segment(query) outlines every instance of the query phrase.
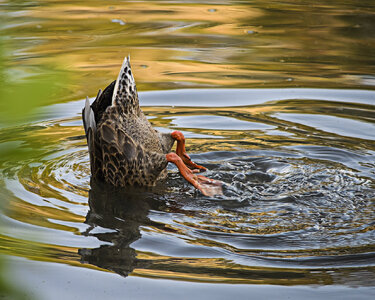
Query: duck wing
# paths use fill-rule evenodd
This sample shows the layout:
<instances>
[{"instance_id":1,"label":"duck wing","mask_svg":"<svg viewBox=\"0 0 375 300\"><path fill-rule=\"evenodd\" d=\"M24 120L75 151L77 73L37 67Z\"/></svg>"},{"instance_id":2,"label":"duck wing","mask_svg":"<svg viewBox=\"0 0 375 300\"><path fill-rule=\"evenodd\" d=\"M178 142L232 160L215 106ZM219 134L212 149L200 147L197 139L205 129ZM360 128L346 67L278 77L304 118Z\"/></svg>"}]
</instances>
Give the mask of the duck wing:
<instances>
[{"instance_id":1,"label":"duck wing","mask_svg":"<svg viewBox=\"0 0 375 300\"><path fill-rule=\"evenodd\" d=\"M107 182L111 183L115 186L133 185L146 186L150 186L154 184L162 171L165 169L168 163L164 154L148 150L141 145L135 142L133 138L122 128L116 125L116 120L109 119L101 123L96 133L96 140L102 152L102 175Z\"/></svg>"},{"instance_id":2,"label":"duck wing","mask_svg":"<svg viewBox=\"0 0 375 300\"><path fill-rule=\"evenodd\" d=\"M99 91L94 102L90 105L89 99L90 98L86 97L85 105L82 111L82 118L87 141L89 151L90 159L91 173L96 177L102 177L101 170L101 150L97 147L95 139L97 128L100 124L101 119L107 107L111 105L111 100L115 84L114 80L110 85L108 85L104 91L100 90Z\"/></svg>"},{"instance_id":3,"label":"duck wing","mask_svg":"<svg viewBox=\"0 0 375 300\"><path fill-rule=\"evenodd\" d=\"M85 106L82 111L82 115L83 123L86 135L88 138L88 131L90 127L95 133L96 129L96 126L100 121L107 107L111 105L111 100L114 88L116 81L114 81L104 89L104 93L100 88L94 101L91 106L89 100L86 96Z\"/></svg>"}]
</instances>

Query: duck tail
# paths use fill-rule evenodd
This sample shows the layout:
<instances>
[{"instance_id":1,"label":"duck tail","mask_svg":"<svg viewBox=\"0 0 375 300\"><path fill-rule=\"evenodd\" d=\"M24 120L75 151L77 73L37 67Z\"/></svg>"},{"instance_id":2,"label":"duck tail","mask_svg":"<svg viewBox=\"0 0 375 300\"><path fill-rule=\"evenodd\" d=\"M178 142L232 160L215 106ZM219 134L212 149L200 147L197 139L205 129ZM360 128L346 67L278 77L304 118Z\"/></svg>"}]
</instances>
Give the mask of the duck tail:
<instances>
[{"instance_id":1,"label":"duck tail","mask_svg":"<svg viewBox=\"0 0 375 300\"><path fill-rule=\"evenodd\" d=\"M139 103L137 91L135 81L131 70L130 61L130 56L125 57L120 71L116 81L112 97L112 106L120 105L124 107L128 111L139 111Z\"/></svg>"}]
</instances>

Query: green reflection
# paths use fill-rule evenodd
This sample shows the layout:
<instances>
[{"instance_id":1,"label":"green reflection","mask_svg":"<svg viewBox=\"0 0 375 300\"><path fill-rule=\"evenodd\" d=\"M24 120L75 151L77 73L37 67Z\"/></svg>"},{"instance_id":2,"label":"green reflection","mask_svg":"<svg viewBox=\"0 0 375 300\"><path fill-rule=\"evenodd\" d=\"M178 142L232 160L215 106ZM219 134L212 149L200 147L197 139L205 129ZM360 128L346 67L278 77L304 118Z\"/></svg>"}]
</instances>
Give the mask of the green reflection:
<instances>
[{"instance_id":1,"label":"green reflection","mask_svg":"<svg viewBox=\"0 0 375 300\"><path fill-rule=\"evenodd\" d=\"M0 79L2 83L0 86L0 154L0 166L3 168L12 164L16 164L22 161L26 161L33 156L38 156L38 151L39 141L32 142L26 147L22 146L22 137L27 138L32 131L30 132L24 127L20 127L20 124L24 124L30 120L30 113L39 106L49 104L51 99L57 96L58 86L64 82L62 74L58 74L52 71L52 65L41 65L40 69L45 71L35 74L29 74L21 72L15 67L13 54L14 48L8 36L2 36L0 47ZM0 271L0 296L13 299L23 299L30 298L25 296L22 291L22 284L8 281L6 274L11 271L7 269L7 263L4 256L0 255ZM15 239L0 236L0 254L15 255L22 248L26 249L25 244L29 246L34 243L31 241L23 241L21 246L13 243ZM13 196L11 192L6 191L3 179L3 174L1 174L0 182L1 196L1 207L2 211L8 210L10 206L15 204ZM6 27L10 24L2 19L1 28ZM43 254L37 257L41 258L45 255L38 246L36 246L37 251L41 251ZM31 252L20 254L27 257ZM28 213L26 218L30 218L32 214ZM13 3L16 7L18 3Z\"/></svg>"}]
</instances>

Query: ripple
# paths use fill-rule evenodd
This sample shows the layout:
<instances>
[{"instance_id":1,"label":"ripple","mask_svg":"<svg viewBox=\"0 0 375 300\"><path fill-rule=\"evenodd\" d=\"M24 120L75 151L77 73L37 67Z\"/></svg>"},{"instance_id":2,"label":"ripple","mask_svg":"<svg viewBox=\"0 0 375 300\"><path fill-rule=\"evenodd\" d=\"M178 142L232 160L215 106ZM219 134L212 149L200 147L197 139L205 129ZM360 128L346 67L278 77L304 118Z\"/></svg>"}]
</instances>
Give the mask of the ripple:
<instances>
[{"instance_id":1,"label":"ripple","mask_svg":"<svg viewBox=\"0 0 375 300\"><path fill-rule=\"evenodd\" d=\"M345 119L334 116L317 115L307 114L301 114L281 113L275 115L277 118L293 122L297 122L305 125L313 127L317 129L341 135L352 137L358 137L356 138L375 140L375 124L358 121L357 120Z\"/></svg>"},{"instance_id":2,"label":"ripple","mask_svg":"<svg viewBox=\"0 0 375 300\"><path fill-rule=\"evenodd\" d=\"M147 111L150 121L164 132L171 131L177 126L183 128L188 140L187 146L193 160L208 167L206 176L223 182L224 195L212 198L203 196L183 180L173 165L168 165L169 175L166 181L149 190L129 189L115 189L102 184L90 181L90 167L85 138L78 115L26 125L18 129L1 129L2 152L8 159L2 162L1 189L10 200L4 219L6 226L4 244L23 245L28 251L15 245L17 255L40 259L47 256L60 262L103 268L126 276L132 273L139 276L224 282L253 281L258 277L275 284L287 276L293 277L296 284L314 283L323 276L329 280L344 280L343 270L350 267L355 275L363 268L375 268L373 233L375 228L374 185L373 163L375 155L369 140L363 140L361 148L353 147L357 142L357 136L347 136L348 140L331 139L331 133L320 134L320 140L311 138L313 126L305 127L310 121L307 114L306 122L295 120L294 128L275 117L274 111L288 110L293 104L296 110L307 109L299 101L267 103L261 106L234 108L232 112L225 108L193 108L157 108ZM23 154L12 153L12 144ZM75 106L69 103L68 112ZM285 134L275 135L275 130ZM326 269L333 273L327 276ZM325 145L325 138L331 142ZM60 115L62 106L58 106Z\"/></svg>"},{"instance_id":3,"label":"ripple","mask_svg":"<svg viewBox=\"0 0 375 300\"><path fill-rule=\"evenodd\" d=\"M200 115L198 116L185 116L173 117L172 125L176 126L178 128L194 128L216 130L216 129L225 130L255 130L270 129L274 127L263 124L239 120L232 118L220 116Z\"/></svg>"}]
</instances>

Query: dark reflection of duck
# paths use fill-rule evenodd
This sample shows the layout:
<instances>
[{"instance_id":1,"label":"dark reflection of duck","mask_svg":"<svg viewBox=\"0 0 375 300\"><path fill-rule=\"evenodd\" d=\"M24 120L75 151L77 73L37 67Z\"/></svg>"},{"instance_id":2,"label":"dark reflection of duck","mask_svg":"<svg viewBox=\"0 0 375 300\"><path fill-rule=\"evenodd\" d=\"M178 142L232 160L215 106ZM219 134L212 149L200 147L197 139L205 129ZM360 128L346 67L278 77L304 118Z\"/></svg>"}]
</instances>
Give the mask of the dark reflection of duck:
<instances>
[{"instance_id":1,"label":"dark reflection of duck","mask_svg":"<svg viewBox=\"0 0 375 300\"><path fill-rule=\"evenodd\" d=\"M184 178L204 194L210 196L222 193L220 182L194 174L207 169L192 162L185 150L185 139L182 133L178 131L162 134L152 127L140 108L135 82L131 70L129 58L125 58L117 80L111 83L103 92L99 91L94 103L90 106L88 98L82 113L83 121L89 148L91 169L92 175L95 179L107 182L115 186L153 186L160 180L166 177L166 167L169 161L175 164ZM177 141L176 153L170 152L175 140Z\"/></svg>"},{"instance_id":2,"label":"dark reflection of duck","mask_svg":"<svg viewBox=\"0 0 375 300\"><path fill-rule=\"evenodd\" d=\"M145 268L152 263L145 260L137 259L135 250L130 245L141 237L140 228L142 226L164 227L164 225L151 221L148 217L150 209L158 210L163 201L158 201L158 196L154 193L138 190L133 188L126 191L92 180L89 196L89 205L90 209L86 217L86 222L90 227L82 234L95 237L101 241L111 243L106 244L94 249L80 249L79 252L82 262L91 264L106 269L113 271L123 276L127 276L135 268ZM101 233L94 230L98 227L102 228Z\"/></svg>"}]
</instances>

